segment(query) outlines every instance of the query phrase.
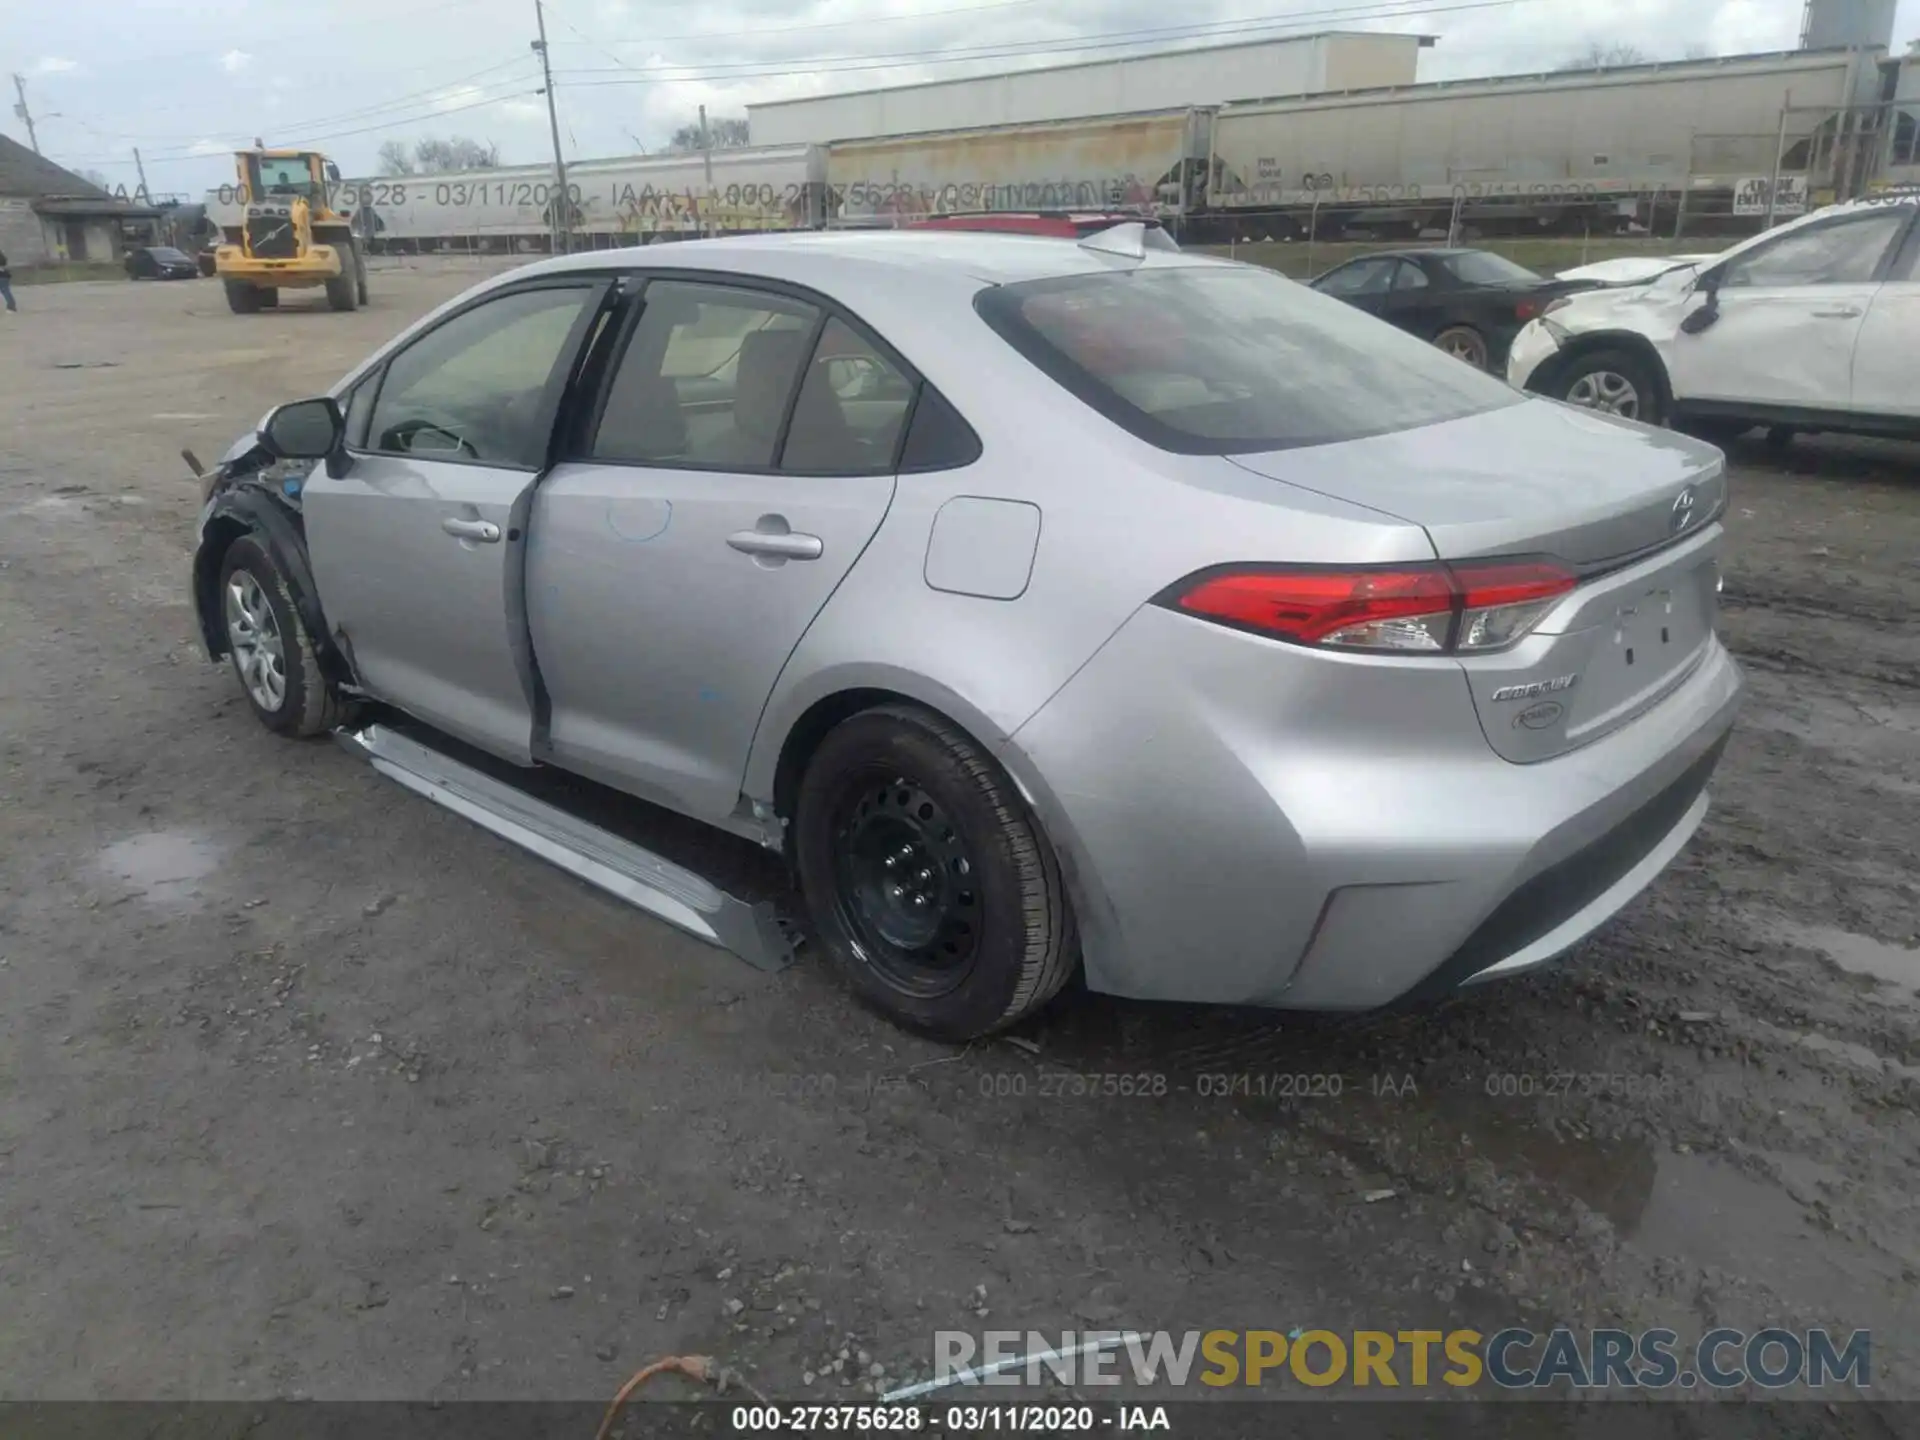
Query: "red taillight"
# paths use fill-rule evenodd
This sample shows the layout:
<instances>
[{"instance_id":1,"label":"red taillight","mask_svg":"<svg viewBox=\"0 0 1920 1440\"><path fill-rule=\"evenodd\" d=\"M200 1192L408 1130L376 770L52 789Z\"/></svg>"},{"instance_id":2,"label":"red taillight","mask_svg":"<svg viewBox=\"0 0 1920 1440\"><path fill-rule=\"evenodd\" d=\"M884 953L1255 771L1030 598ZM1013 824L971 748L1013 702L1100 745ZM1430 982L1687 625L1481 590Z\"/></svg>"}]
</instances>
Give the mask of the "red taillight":
<instances>
[{"instance_id":1,"label":"red taillight","mask_svg":"<svg viewBox=\"0 0 1920 1440\"><path fill-rule=\"evenodd\" d=\"M1572 571L1554 561L1528 559L1464 564L1331 569L1273 566L1235 567L1208 572L1167 593L1162 602L1187 613L1293 643L1336 648L1417 653L1481 652L1503 648L1525 636L1578 580Z\"/></svg>"},{"instance_id":2,"label":"red taillight","mask_svg":"<svg viewBox=\"0 0 1920 1440\"><path fill-rule=\"evenodd\" d=\"M1541 307L1538 301L1533 299L1524 299L1517 303L1515 309L1516 319L1522 322L1529 321L1541 313Z\"/></svg>"}]
</instances>

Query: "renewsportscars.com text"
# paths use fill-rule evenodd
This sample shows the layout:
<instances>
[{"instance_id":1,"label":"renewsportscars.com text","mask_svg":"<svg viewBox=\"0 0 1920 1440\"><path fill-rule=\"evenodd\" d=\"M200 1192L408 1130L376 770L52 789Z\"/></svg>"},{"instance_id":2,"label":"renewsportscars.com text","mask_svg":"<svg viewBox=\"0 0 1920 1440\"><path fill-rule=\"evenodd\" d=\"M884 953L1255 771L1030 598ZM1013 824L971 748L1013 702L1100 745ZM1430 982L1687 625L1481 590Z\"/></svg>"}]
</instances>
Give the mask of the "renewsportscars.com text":
<instances>
[{"instance_id":1,"label":"renewsportscars.com text","mask_svg":"<svg viewBox=\"0 0 1920 1440\"><path fill-rule=\"evenodd\" d=\"M1495 1387L1505 1389L1604 1389L1850 1387L1863 1390L1871 1385L1871 1333L1861 1330L1839 1334L1823 1329L1712 1330L1689 1342L1674 1330L1558 1329L1539 1334L1517 1327L1486 1334L1472 1329L1439 1330L1124 1332L940 1331L934 1336L934 1376L968 1385L1008 1387L1041 1384L1239 1387Z\"/></svg>"}]
</instances>

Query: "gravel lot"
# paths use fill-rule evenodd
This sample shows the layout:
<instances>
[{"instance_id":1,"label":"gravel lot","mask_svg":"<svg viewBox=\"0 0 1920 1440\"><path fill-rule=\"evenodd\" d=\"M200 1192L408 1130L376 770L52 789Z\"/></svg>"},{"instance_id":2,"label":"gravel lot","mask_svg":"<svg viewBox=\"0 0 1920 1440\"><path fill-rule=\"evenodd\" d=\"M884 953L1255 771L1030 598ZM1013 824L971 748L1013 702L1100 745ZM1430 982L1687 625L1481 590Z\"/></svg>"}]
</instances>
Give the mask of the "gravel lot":
<instances>
[{"instance_id":1,"label":"gravel lot","mask_svg":"<svg viewBox=\"0 0 1920 1440\"><path fill-rule=\"evenodd\" d=\"M781 1397L858 1395L872 1365L889 1385L929 1364L935 1328L1548 1326L1873 1328L1875 1395L1920 1399L1920 877L1920 448L1820 442L1738 451L1724 627L1753 687L1702 833L1654 889L1561 968L1412 1016L1343 1022L1078 999L1009 1042L952 1050L908 1038L860 1011L811 963L769 978L620 906L372 774L328 743L287 744L252 721L229 674L198 652L185 588L196 496L178 447L212 458L272 403L323 389L371 345L481 273L472 263L378 267L371 309L345 316L298 298L278 313L233 317L214 282L31 287L0 331L0 1398L600 1398L656 1354L717 1354ZM1077 1097L1059 1075L1167 1076L1161 1097ZM1256 1093L1278 1075L1338 1076L1337 1093L1304 1100ZM1248 1096L1202 1095L1223 1074L1253 1076ZM683 838L684 827L636 812L637 834ZM1858 1402L1833 1423L1891 1433Z\"/></svg>"}]
</instances>

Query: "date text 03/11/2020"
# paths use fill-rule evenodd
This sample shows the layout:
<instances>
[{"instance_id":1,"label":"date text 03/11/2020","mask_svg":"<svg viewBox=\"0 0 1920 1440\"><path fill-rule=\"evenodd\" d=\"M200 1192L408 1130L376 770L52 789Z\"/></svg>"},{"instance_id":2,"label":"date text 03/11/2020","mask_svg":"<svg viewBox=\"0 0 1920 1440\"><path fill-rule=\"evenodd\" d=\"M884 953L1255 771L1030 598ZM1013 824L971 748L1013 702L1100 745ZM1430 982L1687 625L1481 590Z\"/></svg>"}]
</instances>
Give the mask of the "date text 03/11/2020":
<instances>
[{"instance_id":1,"label":"date text 03/11/2020","mask_svg":"<svg viewBox=\"0 0 1920 1440\"><path fill-rule=\"evenodd\" d=\"M1146 1431L1169 1433L1176 1429L1166 1406L1146 1404L1106 1405L989 1404L969 1403L942 1405L845 1405L815 1404L734 1406L728 1418L729 1434L927 1433L938 1436L1007 1433L1059 1435Z\"/></svg>"}]
</instances>

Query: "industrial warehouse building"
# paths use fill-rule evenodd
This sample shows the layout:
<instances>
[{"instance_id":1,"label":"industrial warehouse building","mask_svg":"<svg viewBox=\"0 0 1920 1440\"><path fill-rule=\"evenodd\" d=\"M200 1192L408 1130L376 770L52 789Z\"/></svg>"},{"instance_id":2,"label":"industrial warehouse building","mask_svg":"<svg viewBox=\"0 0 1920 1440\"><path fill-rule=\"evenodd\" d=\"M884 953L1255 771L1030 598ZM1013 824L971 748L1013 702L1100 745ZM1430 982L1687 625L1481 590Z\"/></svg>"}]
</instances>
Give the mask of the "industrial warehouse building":
<instances>
[{"instance_id":1,"label":"industrial warehouse building","mask_svg":"<svg viewBox=\"0 0 1920 1440\"><path fill-rule=\"evenodd\" d=\"M116 199L97 186L4 136L0 136L0 252L7 255L11 266L22 268L65 263L113 262L125 255L127 227L149 230L160 214L156 209Z\"/></svg>"},{"instance_id":2,"label":"industrial warehouse building","mask_svg":"<svg viewBox=\"0 0 1920 1440\"><path fill-rule=\"evenodd\" d=\"M1367 32L1332 32L1315 35L1221 45L867 91L753 104L747 106L751 145L809 144L1214 105L1252 97L1307 94L1410 84L1415 80L1419 52L1435 42L1429 36Z\"/></svg>"}]
</instances>

